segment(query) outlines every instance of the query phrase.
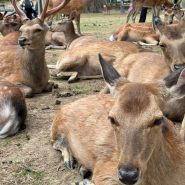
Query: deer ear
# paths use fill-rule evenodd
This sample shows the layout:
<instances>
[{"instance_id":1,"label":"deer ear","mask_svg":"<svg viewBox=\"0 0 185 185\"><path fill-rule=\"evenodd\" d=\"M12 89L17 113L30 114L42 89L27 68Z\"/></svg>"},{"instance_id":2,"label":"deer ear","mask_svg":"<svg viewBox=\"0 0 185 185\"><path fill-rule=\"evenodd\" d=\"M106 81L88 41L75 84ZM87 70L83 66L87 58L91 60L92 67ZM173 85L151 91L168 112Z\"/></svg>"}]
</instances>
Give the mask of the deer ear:
<instances>
[{"instance_id":1,"label":"deer ear","mask_svg":"<svg viewBox=\"0 0 185 185\"><path fill-rule=\"evenodd\" d=\"M70 19L71 21L75 19L76 17L77 11L76 10L72 12L69 17L69 21Z\"/></svg>"},{"instance_id":2,"label":"deer ear","mask_svg":"<svg viewBox=\"0 0 185 185\"><path fill-rule=\"evenodd\" d=\"M180 99L184 97L185 95L185 66L184 66L170 74L169 76L164 79L165 83L165 85L167 88L170 94L176 99Z\"/></svg>"},{"instance_id":3,"label":"deer ear","mask_svg":"<svg viewBox=\"0 0 185 185\"><path fill-rule=\"evenodd\" d=\"M116 71L114 67L109 64L109 63L105 61L101 55L102 54L99 54L99 58L102 74L105 81L105 82L110 90L111 94L114 94L115 86L116 82L115 84L116 80L117 80L122 77L120 75L117 71ZM123 79L127 84L129 81L125 79Z\"/></svg>"},{"instance_id":4,"label":"deer ear","mask_svg":"<svg viewBox=\"0 0 185 185\"><path fill-rule=\"evenodd\" d=\"M180 23L181 27L184 28L185 24L185 15L184 15L181 20Z\"/></svg>"},{"instance_id":5,"label":"deer ear","mask_svg":"<svg viewBox=\"0 0 185 185\"><path fill-rule=\"evenodd\" d=\"M156 32L159 31L159 32L163 31L163 30L165 27L165 25L161 19L161 18L157 16L153 16L153 21L152 22L153 28Z\"/></svg>"}]
</instances>

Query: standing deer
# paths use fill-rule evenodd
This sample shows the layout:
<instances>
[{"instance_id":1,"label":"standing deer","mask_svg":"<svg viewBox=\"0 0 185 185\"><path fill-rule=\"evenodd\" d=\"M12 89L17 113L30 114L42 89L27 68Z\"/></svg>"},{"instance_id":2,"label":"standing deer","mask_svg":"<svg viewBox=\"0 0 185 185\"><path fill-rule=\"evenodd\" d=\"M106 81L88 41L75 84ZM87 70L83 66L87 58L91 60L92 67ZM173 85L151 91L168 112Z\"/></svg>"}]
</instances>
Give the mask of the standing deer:
<instances>
[{"instance_id":1,"label":"standing deer","mask_svg":"<svg viewBox=\"0 0 185 185\"><path fill-rule=\"evenodd\" d=\"M80 17L81 13L83 13L85 9L93 0L71 0L63 9L58 12L61 14L69 14L73 12L75 9L77 12L77 14L75 20L77 26L77 30L79 35L82 35L80 29ZM61 4L64 0L50 0L48 7L48 11L49 10ZM56 14L56 13L54 14L47 19L49 20L53 19Z\"/></svg>"},{"instance_id":2,"label":"standing deer","mask_svg":"<svg viewBox=\"0 0 185 185\"><path fill-rule=\"evenodd\" d=\"M72 21L75 19L76 15L76 11L73 11L68 18L62 18L56 25L51 27L50 30L53 32L63 32L66 40L68 50L69 49L71 49L77 46L82 45L89 43L97 42L101 42L101 40L95 37L91 36L78 36L75 32L74 26ZM52 47L46 47L49 48L55 48L55 46L50 46Z\"/></svg>"},{"instance_id":3,"label":"standing deer","mask_svg":"<svg viewBox=\"0 0 185 185\"><path fill-rule=\"evenodd\" d=\"M0 77L0 138L4 138L6 137L17 133L19 129L24 128L24 125L27 114L27 110L25 100L19 88L14 84Z\"/></svg>"},{"instance_id":4,"label":"standing deer","mask_svg":"<svg viewBox=\"0 0 185 185\"><path fill-rule=\"evenodd\" d=\"M76 47L67 51L59 57L56 66L56 70L51 74L52 76L65 77L70 77L68 80L69 83L73 82L78 78L102 78L101 73L100 66L98 62L98 58L97 53L101 51L102 54L111 65L118 63L124 59L127 56L133 53L148 51L146 50L141 48L132 43L126 42L99 42L95 43L92 43Z\"/></svg>"},{"instance_id":5,"label":"standing deer","mask_svg":"<svg viewBox=\"0 0 185 185\"><path fill-rule=\"evenodd\" d=\"M61 151L67 168L72 169L74 157L82 167L79 172L84 176L88 170L93 171L92 181L85 179L75 184L79 184L114 185L130 184L146 185L183 185L185 180L185 150L183 141L179 134L175 129L173 123L163 115L163 110L166 101L169 101L174 98L181 98L185 96L184 86L185 78L185 69L177 76L172 74L169 78L179 82L172 89L165 85L170 79L160 80L155 83L132 83L119 75L117 71L100 57L100 61L103 75L106 83L109 87L113 96L109 95L96 95L81 99L70 104L63 106L52 123L51 130L51 142L54 149Z\"/></svg>"},{"instance_id":6,"label":"standing deer","mask_svg":"<svg viewBox=\"0 0 185 185\"><path fill-rule=\"evenodd\" d=\"M110 15L110 11L112 7L112 4L108 3L106 4L104 4L103 8L104 6L104 11L106 11L107 15Z\"/></svg>"},{"instance_id":7,"label":"standing deer","mask_svg":"<svg viewBox=\"0 0 185 185\"><path fill-rule=\"evenodd\" d=\"M154 16L155 15L159 16L160 6L163 5L168 8L172 8L173 5L167 0L132 0L132 8L127 16L127 23L128 23L131 16L132 16L132 22L135 23L135 20L137 15L143 6L144 7L148 7L153 8L154 12Z\"/></svg>"},{"instance_id":8,"label":"standing deer","mask_svg":"<svg viewBox=\"0 0 185 185\"><path fill-rule=\"evenodd\" d=\"M44 91L49 92L52 88L52 84L48 82L49 78L49 71L46 64L45 59L45 36L48 30L48 25L44 21L45 18L55 13L64 7L70 0L65 0L62 4L55 8L47 12L47 8L49 0L46 1L43 12L37 19L33 20L29 20L26 16L24 12L19 8L14 0L11 1L15 9L21 18L23 25L20 29L20 36L18 40L19 44L14 46L10 45L2 47L0 53L0 59L1 63L0 70L0 76L10 81L19 86L25 97L32 97L34 93L40 93Z\"/></svg>"}]
</instances>

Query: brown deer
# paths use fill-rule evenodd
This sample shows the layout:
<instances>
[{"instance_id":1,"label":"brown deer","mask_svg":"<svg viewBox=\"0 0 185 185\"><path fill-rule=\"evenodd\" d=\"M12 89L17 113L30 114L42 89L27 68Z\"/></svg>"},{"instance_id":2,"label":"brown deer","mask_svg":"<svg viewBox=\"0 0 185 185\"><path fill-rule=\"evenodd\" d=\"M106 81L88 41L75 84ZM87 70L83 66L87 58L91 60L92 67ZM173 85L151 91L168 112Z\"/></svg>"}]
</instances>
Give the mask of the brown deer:
<instances>
[{"instance_id":1,"label":"brown deer","mask_svg":"<svg viewBox=\"0 0 185 185\"><path fill-rule=\"evenodd\" d=\"M164 116L163 111L166 101L170 101L171 97L182 98L185 94L184 88L185 76L185 69L181 72L179 76L173 75L174 80L179 82L174 87L172 92L166 85L168 79L158 81L155 83L131 83L125 78L121 77L117 71L100 57L100 61L105 81L108 85L113 96L109 95L95 95L84 98L62 107L53 122L51 128L51 142L54 149L61 151L67 168L72 169L74 157L83 167L80 172L84 178L88 170L93 171L92 182L86 179L78 182L75 184L117 185L127 184L150 185L183 185L185 180L185 150L183 141L179 133L175 129L173 123Z\"/></svg>"},{"instance_id":2,"label":"brown deer","mask_svg":"<svg viewBox=\"0 0 185 185\"><path fill-rule=\"evenodd\" d=\"M48 82L49 78L49 71L46 64L45 59L45 36L49 28L47 24L43 22L45 18L55 13L64 7L70 0L66 0L60 5L54 9L47 11L47 7L49 2L49 0L46 1L44 9L41 15L37 19L33 20L29 20L26 16L24 12L19 8L14 0L11 1L15 9L21 18L23 25L20 29L20 36L18 40L19 44L14 46L10 45L2 47L0 53L0 62L1 60L0 72L0 76L10 81L19 86L25 97L32 97L34 93L40 93L44 91L49 92L52 88L52 84Z\"/></svg>"},{"instance_id":3,"label":"brown deer","mask_svg":"<svg viewBox=\"0 0 185 185\"><path fill-rule=\"evenodd\" d=\"M104 4L103 8L104 6L104 11L106 11L107 15L110 15L110 11L112 7L112 4L108 3Z\"/></svg>"},{"instance_id":4,"label":"brown deer","mask_svg":"<svg viewBox=\"0 0 185 185\"><path fill-rule=\"evenodd\" d=\"M83 13L85 9L93 0L71 0L63 9L58 12L61 14L69 14L73 12L75 9L77 12L77 14L75 20L77 27L77 31L79 35L82 35L80 29L80 17L81 13ZM48 11L49 10L61 4L64 0L50 0L48 7ZM53 14L52 16L47 19L49 20L53 19L56 14Z\"/></svg>"},{"instance_id":5,"label":"brown deer","mask_svg":"<svg viewBox=\"0 0 185 185\"><path fill-rule=\"evenodd\" d=\"M109 40L112 41L125 41L136 42L140 41L155 45L158 44L159 40L159 37L153 29L152 24L153 23L139 23L131 24L125 23L127 24L124 24L115 30L113 32ZM178 16L178 20L181 21L182 15L182 11L181 10L175 13L173 8L162 7L164 8L164 23L167 24L172 24L173 22L174 14L177 18Z\"/></svg>"},{"instance_id":6,"label":"brown deer","mask_svg":"<svg viewBox=\"0 0 185 185\"><path fill-rule=\"evenodd\" d=\"M77 46L86 44L88 43L99 42L102 40L92 36L78 36L75 32L74 26L72 21L75 19L76 15L76 11L73 11L68 18L62 18L56 25L51 27L50 30L53 32L63 32L66 40L68 50L69 49L71 49ZM56 48L53 46L49 47L52 48ZM49 48L48 46L47 48Z\"/></svg>"},{"instance_id":7,"label":"brown deer","mask_svg":"<svg viewBox=\"0 0 185 185\"><path fill-rule=\"evenodd\" d=\"M98 57L97 53L101 51L102 54L111 65L117 63L121 61L127 56L133 53L143 52L148 50L143 49L132 43L126 42L119 42L115 41L117 42L100 42L92 43L80 46L78 46L75 48L68 50L63 54L59 57L56 66L56 70L51 74L52 76L61 77L70 77L68 80L69 83L73 82L78 78L86 79L89 78L102 78L101 73L100 66L98 62Z\"/></svg>"},{"instance_id":8,"label":"brown deer","mask_svg":"<svg viewBox=\"0 0 185 185\"><path fill-rule=\"evenodd\" d=\"M25 128L24 127L24 125L27 114L27 110L25 100L22 93L18 87L14 84L0 77L0 138L4 138L6 137L17 133L19 129Z\"/></svg>"},{"instance_id":9,"label":"brown deer","mask_svg":"<svg viewBox=\"0 0 185 185\"><path fill-rule=\"evenodd\" d=\"M132 22L135 23L135 20L137 15L143 6L144 7L148 7L153 8L154 12L154 16L155 15L159 16L160 6L163 5L168 8L172 8L173 5L167 0L132 0L132 8L127 16L127 23L128 23L131 16L132 16Z\"/></svg>"}]
</instances>

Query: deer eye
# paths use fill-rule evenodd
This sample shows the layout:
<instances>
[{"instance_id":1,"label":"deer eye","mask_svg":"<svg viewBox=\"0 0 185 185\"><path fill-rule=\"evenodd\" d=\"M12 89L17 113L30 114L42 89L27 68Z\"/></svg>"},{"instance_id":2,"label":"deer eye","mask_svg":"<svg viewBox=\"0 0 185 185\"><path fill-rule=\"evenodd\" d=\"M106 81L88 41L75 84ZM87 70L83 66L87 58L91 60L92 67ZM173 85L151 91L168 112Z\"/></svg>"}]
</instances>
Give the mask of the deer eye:
<instances>
[{"instance_id":1,"label":"deer eye","mask_svg":"<svg viewBox=\"0 0 185 185\"><path fill-rule=\"evenodd\" d=\"M41 32L43 30L39 29L37 29L35 30L36 34L37 32Z\"/></svg>"},{"instance_id":2,"label":"deer eye","mask_svg":"<svg viewBox=\"0 0 185 185\"><path fill-rule=\"evenodd\" d=\"M111 124L116 125L116 123L113 117L108 117L109 121L110 119Z\"/></svg>"},{"instance_id":3,"label":"deer eye","mask_svg":"<svg viewBox=\"0 0 185 185\"><path fill-rule=\"evenodd\" d=\"M161 124L163 120L163 118L158 118L160 119L156 119L153 124L152 127L157 126Z\"/></svg>"}]
</instances>

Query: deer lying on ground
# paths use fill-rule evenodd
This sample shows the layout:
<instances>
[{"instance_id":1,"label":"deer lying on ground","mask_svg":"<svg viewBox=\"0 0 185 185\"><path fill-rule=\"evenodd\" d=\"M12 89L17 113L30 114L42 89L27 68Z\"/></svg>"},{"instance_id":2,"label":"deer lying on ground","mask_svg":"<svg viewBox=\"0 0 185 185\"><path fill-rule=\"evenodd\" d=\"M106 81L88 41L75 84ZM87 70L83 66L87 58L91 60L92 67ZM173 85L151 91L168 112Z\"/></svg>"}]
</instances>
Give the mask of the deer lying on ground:
<instances>
[{"instance_id":1,"label":"deer lying on ground","mask_svg":"<svg viewBox=\"0 0 185 185\"><path fill-rule=\"evenodd\" d=\"M74 26L72 20L74 20L76 16L76 11L73 11L68 18L62 18L56 25L51 27L50 30L53 32L63 32L66 40L68 50L69 49L71 49L77 46L87 44L87 43L100 42L101 40L95 37L91 36L78 36L75 32ZM53 48L56 48L52 46L50 46Z\"/></svg>"},{"instance_id":2,"label":"deer lying on ground","mask_svg":"<svg viewBox=\"0 0 185 185\"><path fill-rule=\"evenodd\" d=\"M19 129L24 128L24 125L27 114L27 110L25 100L23 96L23 95L18 87L12 83L0 77L0 138L4 138L6 137L17 133Z\"/></svg>"},{"instance_id":3,"label":"deer lying on ground","mask_svg":"<svg viewBox=\"0 0 185 185\"><path fill-rule=\"evenodd\" d=\"M78 46L75 48L68 50L63 54L60 56L57 62L56 66L56 70L51 74L52 76L65 77L70 77L68 80L69 83L73 82L78 78L101 78L101 72L97 54L99 52L103 53L102 54L111 65L123 60L124 58L130 54L134 53L148 51L144 49L143 49L132 43L126 42L98 42L96 43L92 43L80 46Z\"/></svg>"},{"instance_id":4,"label":"deer lying on ground","mask_svg":"<svg viewBox=\"0 0 185 185\"><path fill-rule=\"evenodd\" d=\"M168 8L172 8L173 5L167 0L132 0L132 8L127 16L127 23L128 23L131 16L132 16L132 22L135 23L135 20L137 15L141 9L142 7L146 7L153 8L154 12L154 16L155 15L159 16L160 8L161 5L163 5Z\"/></svg>"},{"instance_id":5,"label":"deer lying on ground","mask_svg":"<svg viewBox=\"0 0 185 185\"><path fill-rule=\"evenodd\" d=\"M66 8L64 8L57 13L64 14L66 14L67 15L71 13L75 10L77 11L77 14L75 20L77 27L77 31L79 35L82 35L80 29L80 17L81 13L83 13L85 9L93 0L81 0L75 1L77 0L72 0L68 3L69 4L64 7ZM64 0L50 0L48 7L48 11L49 10L61 4ZM54 14L47 19L50 20L54 18L56 14Z\"/></svg>"},{"instance_id":6,"label":"deer lying on ground","mask_svg":"<svg viewBox=\"0 0 185 185\"><path fill-rule=\"evenodd\" d=\"M112 4L108 3L106 4L104 4L103 8L104 6L104 11L106 11L107 15L110 15L110 11L112 7Z\"/></svg>"},{"instance_id":7,"label":"deer lying on ground","mask_svg":"<svg viewBox=\"0 0 185 185\"><path fill-rule=\"evenodd\" d=\"M45 36L48 30L48 25L44 21L45 18L55 13L64 7L70 0L65 0L62 4L54 9L47 11L47 7L49 2L49 0L46 1L43 12L37 19L33 20L29 20L26 16L24 12L19 8L14 0L11 1L15 9L21 18L23 25L20 29L20 36L18 40L20 46L16 45L14 46L10 45L2 47L0 53L0 59L1 63L0 68L0 76L10 81L19 86L25 97L32 97L34 93L40 93L44 91L49 92L52 88L52 84L48 82L49 78L49 71L46 64L45 59Z\"/></svg>"},{"instance_id":8,"label":"deer lying on ground","mask_svg":"<svg viewBox=\"0 0 185 185\"><path fill-rule=\"evenodd\" d=\"M158 44L159 40L159 36L156 33L154 29L153 31L152 23L139 23L131 24L125 23L127 24L124 24L115 30L113 32L109 40L112 41L125 41L136 42L140 41L155 45ZM172 24L173 22L174 15L179 18L178 20L181 21L182 16L181 9L177 14L177 12L174 14L174 9L164 7L164 23L167 24Z\"/></svg>"},{"instance_id":9,"label":"deer lying on ground","mask_svg":"<svg viewBox=\"0 0 185 185\"><path fill-rule=\"evenodd\" d=\"M185 180L185 150L183 141L179 134L175 129L173 123L164 116L163 111L166 102L170 102L174 98L182 98L185 94L183 86L185 81L185 69L177 76L172 74L169 78L152 83L131 83L125 78L121 77L117 71L100 57L100 61L105 81L108 85L113 96L109 95L95 95L84 98L62 107L53 122L51 128L51 142L54 149L61 151L67 168L72 169L74 164L74 157L82 166L80 172L84 178L88 170L93 171L92 181L85 179L75 184L108 185L136 184L141 185L182 185ZM178 81L172 88L168 88L168 79Z\"/></svg>"}]
</instances>

